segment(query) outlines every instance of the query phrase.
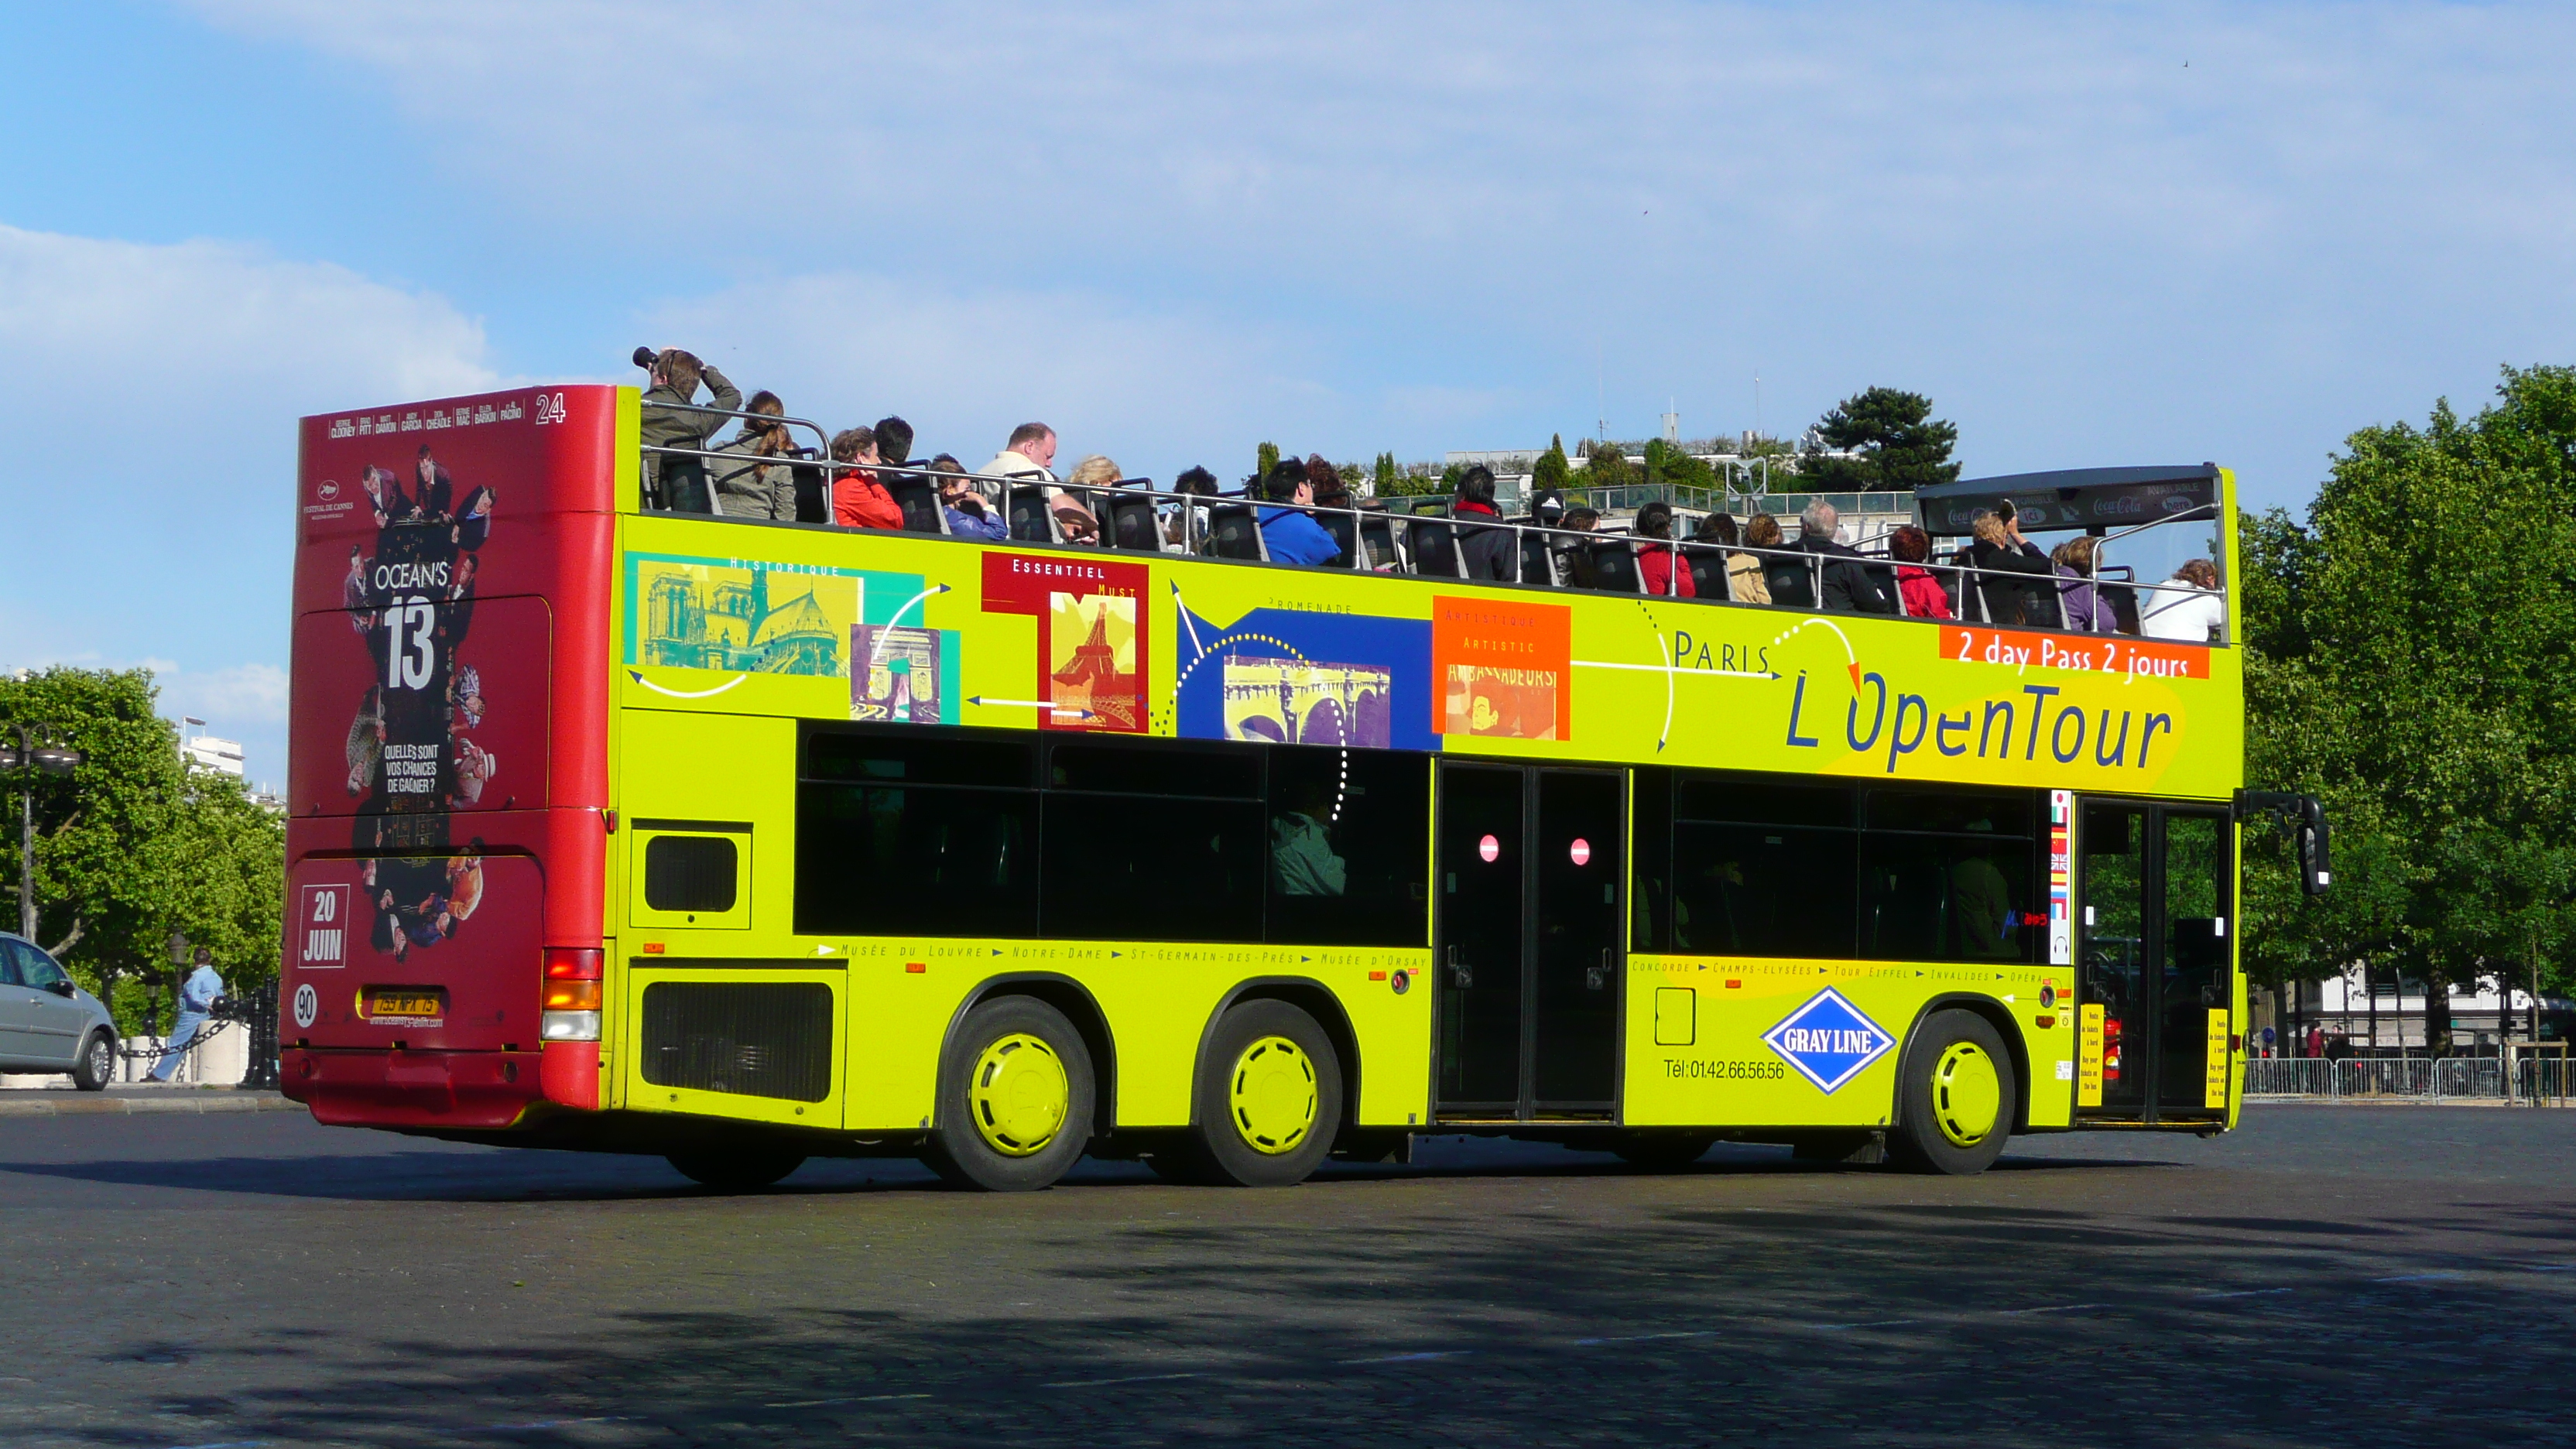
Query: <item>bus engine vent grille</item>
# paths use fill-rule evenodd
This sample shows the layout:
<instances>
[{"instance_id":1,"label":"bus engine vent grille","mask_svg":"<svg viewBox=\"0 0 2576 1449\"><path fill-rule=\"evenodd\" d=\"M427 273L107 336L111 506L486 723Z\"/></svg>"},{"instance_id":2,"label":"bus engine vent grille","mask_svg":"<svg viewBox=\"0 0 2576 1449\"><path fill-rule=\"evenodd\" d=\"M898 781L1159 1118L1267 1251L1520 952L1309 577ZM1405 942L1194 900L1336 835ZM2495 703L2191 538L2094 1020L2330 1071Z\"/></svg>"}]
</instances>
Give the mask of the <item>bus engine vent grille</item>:
<instances>
[{"instance_id":1,"label":"bus engine vent grille","mask_svg":"<svg viewBox=\"0 0 2576 1449\"><path fill-rule=\"evenodd\" d=\"M642 1010L641 1074L646 1082L658 1086L812 1102L829 1095L833 1036L832 992L819 983L709 983L659 982L645 987Z\"/></svg>"}]
</instances>

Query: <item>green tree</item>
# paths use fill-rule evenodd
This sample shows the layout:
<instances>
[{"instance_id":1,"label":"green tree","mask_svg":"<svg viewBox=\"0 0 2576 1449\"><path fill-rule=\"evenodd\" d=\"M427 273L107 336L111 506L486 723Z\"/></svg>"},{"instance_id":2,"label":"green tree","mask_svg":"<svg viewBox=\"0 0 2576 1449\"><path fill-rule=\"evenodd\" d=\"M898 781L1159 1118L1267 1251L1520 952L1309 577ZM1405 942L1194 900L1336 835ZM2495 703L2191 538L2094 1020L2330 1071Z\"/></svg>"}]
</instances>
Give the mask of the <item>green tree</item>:
<instances>
[{"instance_id":1,"label":"green tree","mask_svg":"<svg viewBox=\"0 0 2576 1449\"><path fill-rule=\"evenodd\" d=\"M2564 992L2576 978L2576 682L2563 665L2576 648L2576 369L2507 369L2495 403L2465 422L2442 402L2422 429L2403 424L2367 428L2350 436L2302 525L2277 511L2243 520L2249 779L2259 787L2305 790L2325 798L2336 833L2335 890L2319 901L2294 895L2286 869L2248 872L2248 954L2258 976L2280 981L2328 976L2355 962L2427 983L2434 1001L2481 980ZM2447 1050L2448 1014L2431 1012L2432 1047ZM2258 864L2279 848L2258 838L2249 853Z\"/></svg>"},{"instance_id":2,"label":"green tree","mask_svg":"<svg viewBox=\"0 0 2576 1449\"><path fill-rule=\"evenodd\" d=\"M1711 490L1716 486L1715 474L1710 465L1681 447L1655 439L1648 442L1645 448L1645 481L1683 489Z\"/></svg>"},{"instance_id":3,"label":"green tree","mask_svg":"<svg viewBox=\"0 0 2576 1449\"><path fill-rule=\"evenodd\" d=\"M1274 442L1264 441L1258 445L1256 470L1254 476L1256 480L1266 479L1280 460L1280 449Z\"/></svg>"},{"instance_id":4,"label":"green tree","mask_svg":"<svg viewBox=\"0 0 2576 1449\"><path fill-rule=\"evenodd\" d=\"M118 1002L117 985L167 978L166 938L174 928L214 950L230 986L272 977L278 960L283 863L283 822L248 797L238 779L184 766L173 727L155 714L155 690L148 672L54 668L0 683L0 727L23 723L85 753L71 777L37 777L33 784L39 941L104 1000ZM9 820L12 867L22 778L12 771L0 784L0 806Z\"/></svg>"},{"instance_id":5,"label":"green tree","mask_svg":"<svg viewBox=\"0 0 2576 1449\"><path fill-rule=\"evenodd\" d=\"M1590 487L1613 487L1640 481L1637 470L1616 443L1600 443L1591 448L1586 465L1584 483Z\"/></svg>"},{"instance_id":6,"label":"green tree","mask_svg":"<svg viewBox=\"0 0 2576 1449\"><path fill-rule=\"evenodd\" d=\"M1814 491L1857 491L1912 488L1956 480L1962 467L1949 459L1958 435L1954 423L1931 418L1932 401L1924 395L1883 387L1872 387L1840 403L1820 419L1815 433L1828 448L1861 454L1855 458L1827 457L1820 451L1803 454L1800 461L1801 487Z\"/></svg>"},{"instance_id":7,"label":"green tree","mask_svg":"<svg viewBox=\"0 0 2576 1449\"><path fill-rule=\"evenodd\" d=\"M1535 460L1529 486L1533 496L1551 489L1561 490L1565 487L1569 470L1569 460L1562 446L1561 435L1552 435L1550 447Z\"/></svg>"},{"instance_id":8,"label":"green tree","mask_svg":"<svg viewBox=\"0 0 2576 1449\"><path fill-rule=\"evenodd\" d=\"M1390 452L1381 452L1375 459L1371 474L1371 489L1374 496L1383 497L1397 496L1403 490L1398 486L1401 476L1394 455Z\"/></svg>"}]
</instances>

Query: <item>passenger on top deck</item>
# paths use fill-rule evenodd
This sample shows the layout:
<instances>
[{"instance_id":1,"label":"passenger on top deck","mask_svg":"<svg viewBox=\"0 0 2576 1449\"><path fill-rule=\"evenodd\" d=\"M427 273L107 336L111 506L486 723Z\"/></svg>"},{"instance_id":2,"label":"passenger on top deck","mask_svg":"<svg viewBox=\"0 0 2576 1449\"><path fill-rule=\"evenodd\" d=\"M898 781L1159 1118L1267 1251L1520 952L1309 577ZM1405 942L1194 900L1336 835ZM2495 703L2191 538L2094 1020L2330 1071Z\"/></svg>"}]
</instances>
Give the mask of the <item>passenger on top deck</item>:
<instances>
[{"instance_id":1,"label":"passenger on top deck","mask_svg":"<svg viewBox=\"0 0 2576 1449\"><path fill-rule=\"evenodd\" d=\"M1179 475L1172 490L1184 500L1172 508L1164 524L1165 552L1189 553L1195 543L1203 543L1210 531L1207 506L1188 500L1221 496L1215 475L1203 466L1193 466Z\"/></svg>"},{"instance_id":2,"label":"passenger on top deck","mask_svg":"<svg viewBox=\"0 0 2576 1449\"><path fill-rule=\"evenodd\" d=\"M904 524L902 510L872 469L880 461L873 430L864 426L847 429L833 437L830 448L835 463L854 465L836 473L832 488L834 521L844 527L859 528L901 529Z\"/></svg>"},{"instance_id":3,"label":"passenger on top deck","mask_svg":"<svg viewBox=\"0 0 2576 1449\"><path fill-rule=\"evenodd\" d=\"M2171 583L2189 586L2185 589L2162 587L2148 592L2142 613L2142 630L2145 637L2197 643L2210 643L2214 631L2225 623L2225 604L2216 567L2207 559L2192 559L2179 566Z\"/></svg>"},{"instance_id":4,"label":"passenger on top deck","mask_svg":"<svg viewBox=\"0 0 2576 1449\"><path fill-rule=\"evenodd\" d=\"M1946 620L1954 617L1948 593L1941 581L1926 567L1931 553L1930 536L1922 529L1911 524L1894 529L1889 538L1890 556L1898 561L1896 571L1900 597L1906 616Z\"/></svg>"},{"instance_id":5,"label":"passenger on top deck","mask_svg":"<svg viewBox=\"0 0 2576 1449\"><path fill-rule=\"evenodd\" d=\"M2014 520L2001 513L1980 509L1970 518L1975 540L1970 552L1972 566L1981 571L1975 578L1988 623L2000 626L2021 625L2048 627L2054 622L2054 605L2045 613L2036 607L2035 590L2054 592L2053 585L2020 579L2011 575L2033 575L2043 579L2053 576L2053 567L2021 538Z\"/></svg>"},{"instance_id":6,"label":"passenger on top deck","mask_svg":"<svg viewBox=\"0 0 2576 1449\"><path fill-rule=\"evenodd\" d=\"M2063 581L2057 585L2066 628L2091 632L2106 629L2110 623L2098 587L2094 582L2098 539L2091 535L2081 535L2061 542L2050 556L2056 575Z\"/></svg>"},{"instance_id":7,"label":"passenger on top deck","mask_svg":"<svg viewBox=\"0 0 2576 1449\"><path fill-rule=\"evenodd\" d=\"M1638 540L1638 568L1646 593L1677 597L1696 597L1696 586L1687 566L1680 566L1678 554L1671 544L1672 510L1668 502L1654 500L1643 505L1636 516L1633 530Z\"/></svg>"},{"instance_id":8,"label":"passenger on top deck","mask_svg":"<svg viewBox=\"0 0 2576 1449\"><path fill-rule=\"evenodd\" d=\"M1496 482L1492 472L1481 464L1469 467L1459 481L1457 494L1450 509L1451 518L1458 520L1458 546L1469 580L1511 581L1517 577L1517 540L1514 531L1501 526L1496 501Z\"/></svg>"},{"instance_id":9,"label":"passenger on top deck","mask_svg":"<svg viewBox=\"0 0 2576 1449\"><path fill-rule=\"evenodd\" d=\"M1062 533L1069 541L1088 542L1097 539L1098 521L1077 499L1064 495L1049 467L1058 449L1055 431L1041 422L1020 424L1012 433L1005 448L981 472L1044 485L1044 495Z\"/></svg>"},{"instance_id":10,"label":"passenger on top deck","mask_svg":"<svg viewBox=\"0 0 2576 1449\"><path fill-rule=\"evenodd\" d=\"M715 451L742 456L740 461L716 461L711 471L716 511L728 517L793 521L797 515L793 470L785 462L793 447L785 423L765 421L783 416L783 402L773 393L763 390L752 397L744 410L762 416L745 420L738 436Z\"/></svg>"},{"instance_id":11,"label":"passenger on top deck","mask_svg":"<svg viewBox=\"0 0 2576 1449\"><path fill-rule=\"evenodd\" d=\"M1821 607L1830 611L1863 612L1892 615L1899 613L1898 601L1882 588L1857 551L1835 539L1839 511L1821 499L1815 499L1801 512L1799 550L1824 556Z\"/></svg>"},{"instance_id":12,"label":"passenger on top deck","mask_svg":"<svg viewBox=\"0 0 2576 1449\"><path fill-rule=\"evenodd\" d=\"M1315 500L1305 465L1290 457L1275 464L1264 486L1263 493L1275 506L1259 508L1257 515L1265 549L1271 561L1307 565L1321 565L1342 561L1340 544L1301 509Z\"/></svg>"},{"instance_id":13,"label":"passenger on top deck","mask_svg":"<svg viewBox=\"0 0 2576 1449\"><path fill-rule=\"evenodd\" d=\"M711 414L680 411L663 404L693 404L701 381L713 392L706 406L731 412L742 409L743 395L720 371L684 350L673 348L658 352L638 347L633 360L650 371L650 385L642 398L640 438L643 446L706 450L725 420ZM647 505L672 511L706 513L713 512L705 459L644 452L640 471Z\"/></svg>"},{"instance_id":14,"label":"passenger on top deck","mask_svg":"<svg viewBox=\"0 0 2576 1449\"><path fill-rule=\"evenodd\" d=\"M999 541L1009 538L1007 521L997 508L987 504L978 492L972 480L964 476L963 464L951 455L942 452L929 463L928 470L937 481L947 524L953 536Z\"/></svg>"}]
</instances>

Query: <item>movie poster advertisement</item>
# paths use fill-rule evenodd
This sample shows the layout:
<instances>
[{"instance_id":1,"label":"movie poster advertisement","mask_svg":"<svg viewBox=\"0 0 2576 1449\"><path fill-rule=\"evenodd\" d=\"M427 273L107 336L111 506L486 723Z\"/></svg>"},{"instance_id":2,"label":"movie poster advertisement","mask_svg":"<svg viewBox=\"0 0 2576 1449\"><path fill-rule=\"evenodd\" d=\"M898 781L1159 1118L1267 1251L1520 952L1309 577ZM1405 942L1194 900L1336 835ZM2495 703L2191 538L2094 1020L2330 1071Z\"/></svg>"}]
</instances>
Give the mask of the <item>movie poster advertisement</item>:
<instances>
[{"instance_id":1,"label":"movie poster advertisement","mask_svg":"<svg viewBox=\"0 0 2576 1449\"><path fill-rule=\"evenodd\" d=\"M547 429L564 423L562 394L520 393L307 421L300 509L299 610L293 682L292 811L299 816L345 816L354 860L298 871L299 889L328 887L348 955L404 963L466 935L495 903L476 815L548 804L546 752L552 637L543 548L520 534L547 478ZM322 569L338 576L322 599Z\"/></svg>"}]
</instances>

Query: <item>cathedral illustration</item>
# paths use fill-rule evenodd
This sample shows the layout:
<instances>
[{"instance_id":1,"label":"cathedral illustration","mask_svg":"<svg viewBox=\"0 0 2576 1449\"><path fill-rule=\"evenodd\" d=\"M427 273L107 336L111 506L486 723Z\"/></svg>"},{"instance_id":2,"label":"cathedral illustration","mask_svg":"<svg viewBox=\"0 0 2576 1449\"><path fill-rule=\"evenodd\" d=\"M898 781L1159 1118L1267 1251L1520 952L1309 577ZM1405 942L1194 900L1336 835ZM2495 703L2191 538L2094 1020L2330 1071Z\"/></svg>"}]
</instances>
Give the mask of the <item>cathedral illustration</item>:
<instances>
[{"instance_id":1,"label":"cathedral illustration","mask_svg":"<svg viewBox=\"0 0 2576 1449\"><path fill-rule=\"evenodd\" d=\"M643 662L655 665L746 672L831 676L842 674L842 632L811 589L774 608L770 607L767 570L723 570L703 585L688 573L675 570L652 578L646 600L642 647Z\"/></svg>"}]
</instances>

